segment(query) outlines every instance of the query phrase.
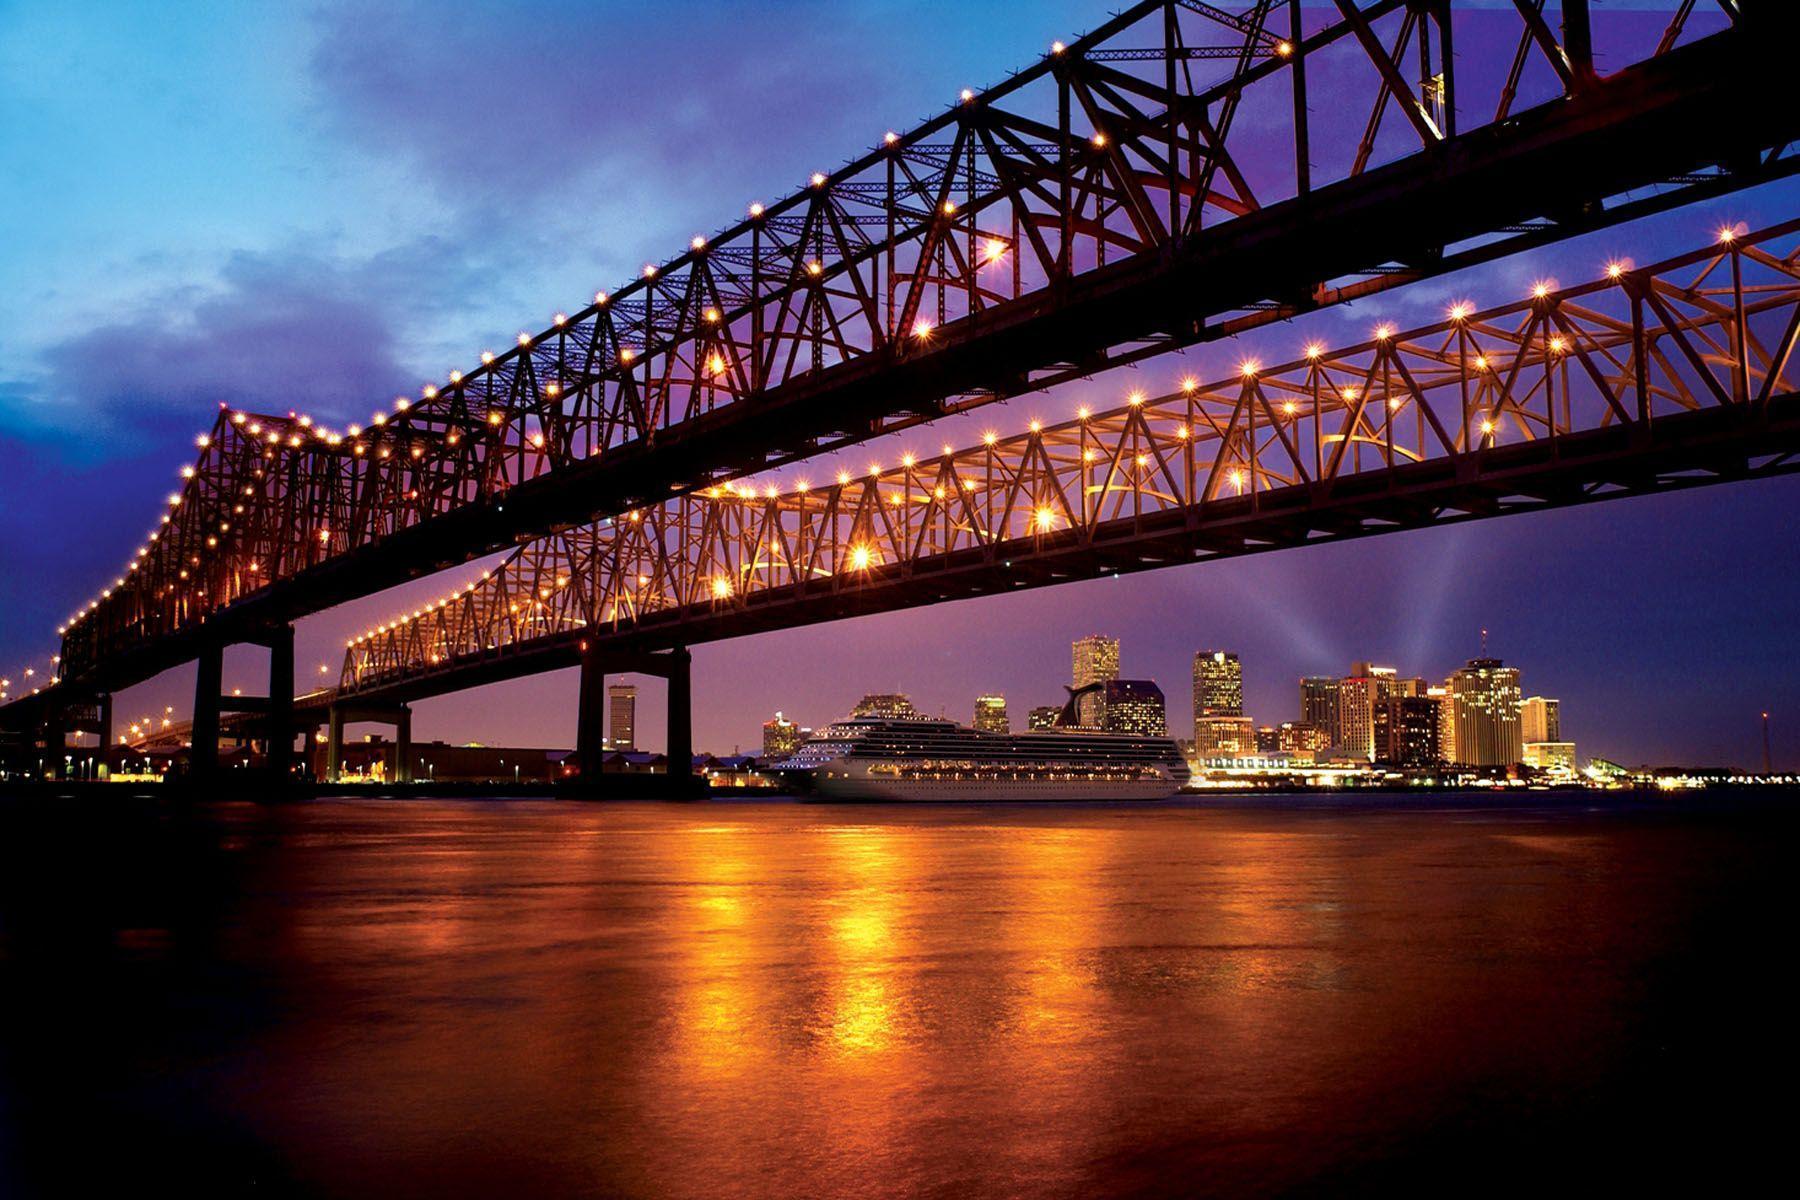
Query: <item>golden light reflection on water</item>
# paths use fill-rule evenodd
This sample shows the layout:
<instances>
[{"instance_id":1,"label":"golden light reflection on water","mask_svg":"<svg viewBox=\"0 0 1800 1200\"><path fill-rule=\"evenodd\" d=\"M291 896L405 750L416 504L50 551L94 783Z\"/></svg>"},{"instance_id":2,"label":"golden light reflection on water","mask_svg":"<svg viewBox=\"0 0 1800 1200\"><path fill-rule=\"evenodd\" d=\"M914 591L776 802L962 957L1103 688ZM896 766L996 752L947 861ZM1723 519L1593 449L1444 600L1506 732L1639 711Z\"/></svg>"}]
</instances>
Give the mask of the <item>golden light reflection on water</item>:
<instances>
[{"instance_id":1,"label":"golden light reflection on water","mask_svg":"<svg viewBox=\"0 0 1800 1200\"><path fill-rule=\"evenodd\" d=\"M970 1180L1004 1181L1003 1194L1061 1191L1097 1163L1153 1145L1204 1156L1287 1127L1298 1113L1403 1091L1446 1059L1488 1076L1537 1045L1549 1023L1517 987L1494 1009L1490 964L1496 946L1542 947L1569 931L1559 894L1604 864L1609 842L1592 839L1577 870L1555 831L1456 828L1424 821L1366 830L1350 819L1229 815L1200 809L1043 811L740 806L503 809L477 819L452 806L378 813L371 823L412 822L404 831L303 848L287 963L341 983L347 1029L295 1038L297 1097L319 1097L313 1120L368 1151L385 1112L406 1111L434 1136L495 1122L498 1136L631 1194L962 1194ZM346 1068L346 1054L369 1018L397 1020ZM1442 1027L1457 1005L1488 1005L1481 1020Z\"/></svg>"}]
</instances>

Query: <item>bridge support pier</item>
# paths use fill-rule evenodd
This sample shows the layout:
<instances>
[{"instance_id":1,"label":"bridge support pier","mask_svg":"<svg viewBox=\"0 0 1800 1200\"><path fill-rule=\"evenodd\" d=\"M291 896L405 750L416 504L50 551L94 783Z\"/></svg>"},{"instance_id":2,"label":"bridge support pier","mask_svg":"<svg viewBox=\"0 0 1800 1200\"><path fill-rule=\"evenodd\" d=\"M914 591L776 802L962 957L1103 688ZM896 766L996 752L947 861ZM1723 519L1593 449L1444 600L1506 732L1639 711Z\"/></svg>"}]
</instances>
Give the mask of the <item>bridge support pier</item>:
<instances>
[{"instance_id":1,"label":"bridge support pier","mask_svg":"<svg viewBox=\"0 0 1800 1200\"><path fill-rule=\"evenodd\" d=\"M590 786L598 784L604 754L605 690L606 670L598 651L583 652L580 667L576 740L576 754L582 783Z\"/></svg>"},{"instance_id":2,"label":"bridge support pier","mask_svg":"<svg viewBox=\"0 0 1800 1200\"><path fill-rule=\"evenodd\" d=\"M198 660L191 728L190 773L196 784L209 784L217 780L218 772L218 748L221 710L223 643L211 643L202 648Z\"/></svg>"},{"instance_id":3,"label":"bridge support pier","mask_svg":"<svg viewBox=\"0 0 1800 1200\"><path fill-rule=\"evenodd\" d=\"M346 724L354 722L379 722L393 725L395 729L395 761L392 782L412 782L414 775L412 765L411 708L405 704L383 704L346 702L331 704L328 714L328 736L325 781L337 783L342 779L344 752L344 731Z\"/></svg>"},{"instance_id":4,"label":"bridge support pier","mask_svg":"<svg viewBox=\"0 0 1800 1200\"><path fill-rule=\"evenodd\" d=\"M600 795L605 747L606 679L608 674L636 674L664 678L667 682L667 721L666 774L662 790L674 798L691 798L701 791L692 771L691 654L684 646L662 652L603 651L582 645L575 744L581 774L572 790L587 795ZM655 782L638 776L639 787L656 788Z\"/></svg>"},{"instance_id":5,"label":"bridge support pier","mask_svg":"<svg viewBox=\"0 0 1800 1200\"><path fill-rule=\"evenodd\" d=\"M272 631L268 644L270 655L268 678L269 705L266 732L266 762L271 780L278 786L285 786L290 780L293 760L294 632L292 625L282 625Z\"/></svg>"},{"instance_id":6,"label":"bridge support pier","mask_svg":"<svg viewBox=\"0 0 1800 1200\"><path fill-rule=\"evenodd\" d=\"M691 653L684 647L676 647L668 653L667 722L667 768L675 796L686 796L694 794L691 706Z\"/></svg>"}]
</instances>

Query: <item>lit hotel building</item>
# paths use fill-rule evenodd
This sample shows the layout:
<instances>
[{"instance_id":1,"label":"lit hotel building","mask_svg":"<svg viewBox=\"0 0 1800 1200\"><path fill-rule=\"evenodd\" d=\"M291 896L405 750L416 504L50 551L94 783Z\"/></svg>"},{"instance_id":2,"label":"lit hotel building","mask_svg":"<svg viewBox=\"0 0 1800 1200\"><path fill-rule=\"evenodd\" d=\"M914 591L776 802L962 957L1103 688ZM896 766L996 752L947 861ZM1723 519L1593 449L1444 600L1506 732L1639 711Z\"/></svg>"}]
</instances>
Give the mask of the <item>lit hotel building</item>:
<instances>
[{"instance_id":1,"label":"lit hotel building","mask_svg":"<svg viewBox=\"0 0 1800 1200\"><path fill-rule=\"evenodd\" d=\"M1243 716L1203 716L1195 718L1195 754L1200 759L1250 756L1255 753L1255 727L1251 718Z\"/></svg>"},{"instance_id":2,"label":"lit hotel building","mask_svg":"<svg viewBox=\"0 0 1800 1200\"><path fill-rule=\"evenodd\" d=\"M1078 690L1089 685L1117 680L1119 672L1119 642L1117 638L1091 634L1072 643L1072 684ZM1098 729L1102 726L1104 698L1098 690L1079 697L1076 703L1077 722L1081 727Z\"/></svg>"},{"instance_id":3,"label":"lit hotel building","mask_svg":"<svg viewBox=\"0 0 1800 1200\"><path fill-rule=\"evenodd\" d=\"M1510 766L1523 762L1523 743L1520 726L1521 700L1518 669L1505 667L1500 659L1475 658L1451 676L1450 682L1455 704L1457 760L1464 766Z\"/></svg>"},{"instance_id":4,"label":"lit hotel building","mask_svg":"<svg viewBox=\"0 0 1800 1200\"><path fill-rule=\"evenodd\" d=\"M1198 716L1241 716L1243 712L1242 672L1239 657L1235 652L1215 650L1200 650L1195 654L1192 667L1194 712Z\"/></svg>"},{"instance_id":5,"label":"lit hotel building","mask_svg":"<svg viewBox=\"0 0 1800 1200\"><path fill-rule=\"evenodd\" d=\"M980 731L1005 734L1010 732L1010 722L1004 695L985 695L977 697L974 711L973 728Z\"/></svg>"}]
</instances>

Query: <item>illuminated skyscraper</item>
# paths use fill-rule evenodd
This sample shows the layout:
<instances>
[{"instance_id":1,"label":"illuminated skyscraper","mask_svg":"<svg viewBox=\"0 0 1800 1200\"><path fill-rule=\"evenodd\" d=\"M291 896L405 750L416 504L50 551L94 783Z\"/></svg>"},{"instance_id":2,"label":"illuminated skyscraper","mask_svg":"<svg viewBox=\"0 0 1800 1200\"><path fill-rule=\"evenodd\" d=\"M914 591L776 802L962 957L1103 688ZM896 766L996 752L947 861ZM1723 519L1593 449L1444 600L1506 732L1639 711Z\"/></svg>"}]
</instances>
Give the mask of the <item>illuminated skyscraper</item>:
<instances>
[{"instance_id":1,"label":"illuminated skyscraper","mask_svg":"<svg viewBox=\"0 0 1800 1200\"><path fill-rule=\"evenodd\" d=\"M788 758L797 751L803 739L803 732L796 723L786 719L779 710L772 719L763 724L762 745L763 758Z\"/></svg>"},{"instance_id":2,"label":"illuminated skyscraper","mask_svg":"<svg viewBox=\"0 0 1800 1200\"><path fill-rule=\"evenodd\" d=\"M1448 763L1459 763L1456 738L1455 696L1448 682L1444 685L1429 687L1427 694L1437 706L1438 750L1441 761Z\"/></svg>"},{"instance_id":3,"label":"illuminated skyscraper","mask_svg":"<svg viewBox=\"0 0 1800 1200\"><path fill-rule=\"evenodd\" d=\"M1004 695L985 695L977 697L974 711L973 728L984 732L1010 733L1010 722Z\"/></svg>"},{"instance_id":4,"label":"illuminated skyscraper","mask_svg":"<svg viewBox=\"0 0 1800 1200\"><path fill-rule=\"evenodd\" d=\"M1461 764L1471 766L1511 766L1524 760L1520 723L1521 700L1518 669L1505 667L1500 659L1475 658L1451 676L1450 682L1455 704L1457 758Z\"/></svg>"},{"instance_id":5,"label":"illuminated skyscraper","mask_svg":"<svg viewBox=\"0 0 1800 1200\"><path fill-rule=\"evenodd\" d=\"M1375 666L1366 662L1353 663L1351 674L1341 680L1339 688L1340 745L1350 756L1372 762L1376 751L1373 722L1375 706L1392 694L1396 678L1395 668Z\"/></svg>"},{"instance_id":6,"label":"illuminated skyscraper","mask_svg":"<svg viewBox=\"0 0 1800 1200\"><path fill-rule=\"evenodd\" d=\"M1523 701L1521 708L1521 736L1525 743L1548 743L1561 741L1560 716L1560 700L1535 696Z\"/></svg>"},{"instance_id":7,"label":"illuminated skyscraper","mask_svg":"<svg viewBox=\"0 0 1800 1200\"><path fill-rule=\"evenodd\" d=\"M918 714L909 697L903 694L865 694L852 710L851 717L875 717L905 719L916 718Z\"/></svg>"},{"instance_id":8,"label":"illuminated skyscraper","mask_svg":"<svg viewBox=\"0 0 1800 1200\"><path fill-rule=\"evenodd\" d=\"M1300 721L1324 733L1330 745L1339 744L1341 739L1340 704L1340 680L1335 677L1310 676L1300 679Z\"/></svg>"},{"instance_id":9,"label":"illuminated skyscraper","mask_svg":"<svg viewBox=\"0 0 1800 1200\"><path fill-rule=\"evenodd\" d=\"M1437 699L1422 695L1390 695L1376 704L1372 714L1376 761L1392 765L1406 767L1426 767L1435 765L1442 761L1439 744Z\"/></svg>"},{"instance_id":10,"label":"illuminated skyscraper","mask_svg":"<svg viewBox=\"0 0 1800 1200\"><path fill-rule=\"evenodd\" d=\"M1238 655L1234 652L1204 649L1196 652L1192 667L1194 709L1196 716L1243 716L1242 670Z\"/></svg>"},{"instance_id":11,"label":"illuminated skyscraper","mask_svg":"<svg viewBox=\"0 0 1800 1200\"><path fill-rule=\"evenodd\" d=\"M1164 695L1159 686L1150 680L1115 680L1107 681L1103 692L1102 727L1108 732L1137 734L1151 736L1166 736L1167 730Z\"/></svg>"},{"instance_id":12,"label":"illuminated skyscraper","mask_svg":"<svg viewBox=\"0 0 1800 1200\"><path fill-rule=\"evenodd\" d=\"M1075 641L1072 646L1072 683L1076 689L1117 679L1119 672L1119 642L1117 638L1100 635L1091 635ZM1076 715L1079 725L1089 728L1100 728L1103 718L1104 696L1098 690L1077 699Z\"/></svg>"},{"instance_id":13,"label":"illuminated skyscraper","mask_svg":"<svg viewBox=\"0 0 1800 1200\"><path fill-rule=\"evenodd\" d=\"M635 749L635 704L637 692L635 685L619 683L608 685L609 723L610 746L614 749L625 750Z\"/></svg>"}]
</instances>

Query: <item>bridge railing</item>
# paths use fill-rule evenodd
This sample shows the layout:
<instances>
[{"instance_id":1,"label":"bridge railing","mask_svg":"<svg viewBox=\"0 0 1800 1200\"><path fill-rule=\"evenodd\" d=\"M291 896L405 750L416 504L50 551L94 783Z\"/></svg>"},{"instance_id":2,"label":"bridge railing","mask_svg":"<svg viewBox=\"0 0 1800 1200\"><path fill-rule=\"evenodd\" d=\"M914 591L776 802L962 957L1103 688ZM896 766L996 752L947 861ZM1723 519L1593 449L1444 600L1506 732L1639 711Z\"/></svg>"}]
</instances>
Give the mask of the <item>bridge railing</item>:
<instances>
[{"instance_id":1,"label":"bridge railing","mask_svg":"<svg viewBox=\"0 0 1800 1200\"><path fill-rule=\"evenodd\" d=\"M304 438L291 464L247 455L203 455L198 470L250 518L184 543L182 555L151 555L71 620L64 675L216 611L243 596L468 506L496 502L521 485L713 422L722 412L925 361L982 338L1074 282L1160 261L1275 204L1441 148L1476 126L1516 122L1527 107L1581 92L1599 60L1615 71L1732 23L1736 5L1697 18L1687 4L1662 23L1640 18L1552 30L1538 4L1466 12L1393 0L1341 0L1333 10L1265 0L1235 14L1195 0L1143 0L993 88L967 93L945 112L746 215L548 324L332 438ZM795 455L877 434L1093 368L1098 359L1070 351L1070 358L916 397L910 407L845 419L844 429L808 428L789 450ZM1346 276L1333 267L1293 295L1246 298L1237 318L1259 321L1406 279L1412 270L1377 253ZM289 528L319 540L298 553L240 539L238 531ZM759 465L708 463L674 487L706 486ZM1147 327L1115 338L1146 354L1172 344L1169 330Z\"/></svg>"},{"instance_id":2,"label":"bridge railing","mask_svg":"<svg viewBox=\"0 0 1800 1200\"><path fill-rule=\"evenodd\" d=\"M904 454L898 461L828 478L736 481L526 545L492 573L435 603L364 633L348 644L339 687L348 693L465 671L475 664L657 628L685 641L742 631L751 620L782 623L778 609L837 597L837 610L958 572L975 572L968 595L1042 580L1033 563L1080 559L1069 577L1105 571L1120 559L1079 555L1100 545L1154 549L1153 537L1207 528L1215 513L1318 512L1318 528L1331 530L1331 502L1418 467L1462 468L1461 502L1477 513L1533 479L1515 473L1489 488L1487 472L1535 446L1534 464L1553 464L1565 441L1610 429L1644 440L1660 420L1715 408L1753 413L1800 382L1800 220L1752 234L1725 229L1710 245L1650 266L1612 262L1593 281L1566 288L1545 281L1517 301L1490 308L1454 303L1442 321L1404 331L1380 324L1363 343L1342 347L1309 346L1279 365L1246 360L1223 380L1186 379L1166 395L1127 394L1122 404L959 449ZM1187 546L1186 557L1240 550L1245 533L1225 531L1216 545ZM1617 463L1621 479L1636 469L1628 455ZM942 599L952 588L918 593Z\"/></svg>"}]
</instances>

